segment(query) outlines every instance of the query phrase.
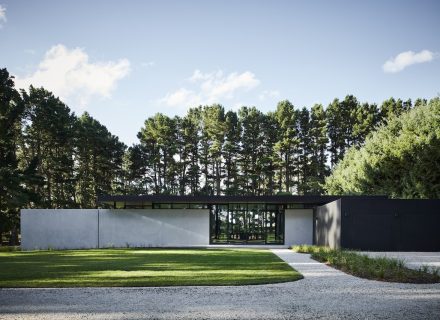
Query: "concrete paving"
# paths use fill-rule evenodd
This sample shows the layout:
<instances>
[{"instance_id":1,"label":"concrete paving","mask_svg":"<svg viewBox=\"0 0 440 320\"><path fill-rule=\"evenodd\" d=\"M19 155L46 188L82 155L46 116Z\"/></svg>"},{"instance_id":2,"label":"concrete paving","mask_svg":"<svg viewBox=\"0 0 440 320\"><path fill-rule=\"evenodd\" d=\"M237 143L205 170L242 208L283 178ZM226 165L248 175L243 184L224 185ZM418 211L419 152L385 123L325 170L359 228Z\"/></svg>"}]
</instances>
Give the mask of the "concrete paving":
<instances>
[{"instance_id":1,"label":"concrete paving","mask_svg":"<svg viewBox=\"0 0 440 320\"><path fill-rule=\"evenodd\" d=\"M427 266L429 269L438 268L440 269L440 252L362 252L362 254L365 254L371 257L384 257L395 258L403 260L405 264L408 268L417 269L423 266Z\"/></svg>"},{"instance_id":2,"label":"concrete paving","mask_svg":"<svg viewBox=\"0 0 440 320\"><path fill-rule=\"evenodd\" d=\"M423 285L388 283L360 279L346 274L310 259L308 254L298 254L286 249L273 249L272 251L302 273L305 278L299 281L281 284L231 287L179 287L157 288L82 288L60 289L0 289L0 319L318 319L439 319L440 309L440 284Z\"/></svg>"}]
</instances>

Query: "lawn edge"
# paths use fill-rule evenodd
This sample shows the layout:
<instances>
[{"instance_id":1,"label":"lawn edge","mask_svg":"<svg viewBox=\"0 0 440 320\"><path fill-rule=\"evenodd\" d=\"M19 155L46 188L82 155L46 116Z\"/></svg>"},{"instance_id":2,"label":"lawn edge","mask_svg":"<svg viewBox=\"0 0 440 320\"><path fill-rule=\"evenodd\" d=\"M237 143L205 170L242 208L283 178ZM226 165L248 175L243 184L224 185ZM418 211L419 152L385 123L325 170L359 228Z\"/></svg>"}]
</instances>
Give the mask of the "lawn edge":
<instances>
[{"instance_id":1,"label":"lawn edge","mask_svg":"<svg viewBox=\"0 0 440 320\"><path fill-rule=\"evenodd\" d=\"M334 252L354 254L367 260L372 261L376 261L380 259L391 261L396 259L385 257L370 257L363 254L354 250L331 249L327 247L323 247L307 245L301 245L289 248L294 252L302 254L309 254L310 258L320 263L322 263L328 266L352 276L362 279L368 280L388 283L411 284L417 285L436 284L440 283L440 278L438 275L436 281L411 281L410 282L411 278L405 278L409 281L399 281L393 278L382 278L371 275L372 276L365 276L352 270L348 264L347 267L340 267L328 261L320 255L325 252L330 253ZM435 277L436 276L428 272L424 272L419 270L416 270L403 266L402 270L406 272L413 273L417 272L422 273L422 275Z\"/></svg>"}]
</instances>

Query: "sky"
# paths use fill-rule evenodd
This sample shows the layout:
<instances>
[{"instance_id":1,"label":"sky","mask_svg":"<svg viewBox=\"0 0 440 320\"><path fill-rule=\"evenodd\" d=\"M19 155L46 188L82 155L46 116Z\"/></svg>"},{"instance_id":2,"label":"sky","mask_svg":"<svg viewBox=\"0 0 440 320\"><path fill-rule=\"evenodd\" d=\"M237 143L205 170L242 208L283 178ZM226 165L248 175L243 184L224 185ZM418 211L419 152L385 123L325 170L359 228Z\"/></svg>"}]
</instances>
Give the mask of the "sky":
<instances>
[{"instance_id":1,"label":"sky","mask_svg":"<svg viewBox=\"0 0 440 320\"><path fill-rule=\"evenodd\" d=\"M277 102L288 98L297 108L310 107L317 102L327 106L334 98L342 99L348 94L353 94L362 102L380 103L390 97L405 99L432 98L440 94L440 1L392 1L231 1L121 1L102 0L50 1L0 0L0 68L6 68L15 77L16 87L42 86L59 96L78 116L87 111L129 146L138 141L136 136L146 119L159 112L172 116L184 115L191 106L219 103L227 109L237 110L241 106L255 106L264 112L275 110Z\"/></svg>"}]
</instances>

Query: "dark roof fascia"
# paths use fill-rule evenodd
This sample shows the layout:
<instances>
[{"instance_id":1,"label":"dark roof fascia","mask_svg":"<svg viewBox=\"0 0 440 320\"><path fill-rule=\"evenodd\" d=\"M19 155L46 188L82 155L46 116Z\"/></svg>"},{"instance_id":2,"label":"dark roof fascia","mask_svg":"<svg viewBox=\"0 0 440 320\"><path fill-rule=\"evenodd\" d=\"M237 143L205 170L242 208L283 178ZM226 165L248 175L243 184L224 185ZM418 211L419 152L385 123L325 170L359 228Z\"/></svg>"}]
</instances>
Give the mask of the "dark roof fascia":
<instances>
[{"instance_id":1,"label":"dark roof fascia","mask_svg":"<svg viewBox=\"0 0 440 320\"><path fill-rule=\"evenodd\" d=\"M207 204L224 203L273 203L277 204L294 203L325 204L342 198L353 198L366 200L371 199L386 199L389 197L383 196L339 196L327 195L323 196L315 195L282 195L254 196L250 195L246 196L215 196L201 195L191 196L187 195L183 196L173 195L102 195L98 197L98 203L121 202L141 202L164 203L209 203Z\"/></svg>"}]
</instances>

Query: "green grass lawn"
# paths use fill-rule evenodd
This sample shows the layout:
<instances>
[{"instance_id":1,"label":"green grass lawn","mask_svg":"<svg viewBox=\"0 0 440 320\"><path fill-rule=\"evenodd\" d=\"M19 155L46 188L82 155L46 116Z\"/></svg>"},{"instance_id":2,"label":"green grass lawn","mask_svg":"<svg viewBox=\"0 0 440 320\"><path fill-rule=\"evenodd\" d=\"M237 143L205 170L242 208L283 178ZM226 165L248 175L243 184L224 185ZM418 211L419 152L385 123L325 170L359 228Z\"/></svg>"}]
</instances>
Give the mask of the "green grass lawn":
<instances>
[{"instance_id":1,"label":"green grass lawn","mask_svg":"<svg viewBox=\"0 0 440 320\"><path fill-rule=\"evenodd\" d=\"M271 252L267 250L247 249L216 249L108 249L88 250L0 252L0 287L77 287L88 286L92 287L117 286L175 286L198 285L235 285L277 283L301 279L302 275L293 269Z\"/></svg>"},{"instance_id":2,"label":"green grass lawn","mask_svg":"<svg viewBox=\"0 0 440 320\"><path fill-rule=\"evenodd\" d=\"M312 258L320 262L322 262L347 273L363 278L382 281L408 283L439 283L440 279L439 270L434 270L429 273L427 268L422 268L415 270L407 268L403 260L385 257L378 257L372 258L355 251L346 250L332 249L325 247L305 245L301 245L292 247L293 251L301 253L310 253Z\"/></svg>"}]
</instances>

